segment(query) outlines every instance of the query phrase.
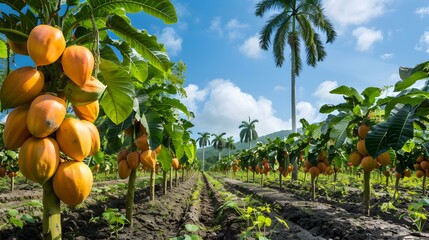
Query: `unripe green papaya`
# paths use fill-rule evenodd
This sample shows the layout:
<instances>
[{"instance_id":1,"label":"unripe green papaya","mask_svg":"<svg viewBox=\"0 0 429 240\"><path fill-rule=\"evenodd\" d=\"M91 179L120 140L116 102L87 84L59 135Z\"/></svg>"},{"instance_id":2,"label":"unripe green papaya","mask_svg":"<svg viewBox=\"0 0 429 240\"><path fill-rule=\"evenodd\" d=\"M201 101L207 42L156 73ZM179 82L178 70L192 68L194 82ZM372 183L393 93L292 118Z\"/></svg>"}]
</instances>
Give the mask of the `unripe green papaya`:
<instances>
[{"instance_id":1,"label":"unripe green papaya","mask_svg":"<svg viewBox=\"0 0 429 240\"><path fill-rule=\"evenodd\" d=\"M68 81L64 89L64 93L66 97L73 105L78 106L86 105L98 100L101 96L106 88L100 81L93 77L89 80L81 87L71 81Z\"/></svg>"}]
</instances>

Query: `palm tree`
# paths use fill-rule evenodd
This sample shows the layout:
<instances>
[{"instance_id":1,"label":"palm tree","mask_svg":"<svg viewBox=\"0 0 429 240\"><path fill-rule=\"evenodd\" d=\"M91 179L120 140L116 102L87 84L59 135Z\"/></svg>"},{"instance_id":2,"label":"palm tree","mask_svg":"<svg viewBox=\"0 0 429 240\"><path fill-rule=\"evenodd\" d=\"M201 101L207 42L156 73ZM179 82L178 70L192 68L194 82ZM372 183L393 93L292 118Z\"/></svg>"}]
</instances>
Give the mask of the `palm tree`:
<instances>
[{"instance_id":1,"label":"palm tree","mask_svg":"<svg viewBox=\"0 0 429 240\"><path fill-rule=\"evenodd\" d=\"M270 18L260 32L259 42L262 49L267 50L272 43L275 60L277 67L281 67L285 60L285 47L286 41L289 46L291 51L291 99L292 131L296 133L296 122L295 77L298 76L302 68L302 62L300 54L301 43L303 42L307 55L307 64L314 67L328 55L325 50L318 31L326 34L326 43L332 43L336 37L336 33L331 23L324 14L322 5L320 0L262 0L256 4L255 15L261 17L271 10L281 10ZM297 167L294 166L293 178L297 180ZM271 38L274 33L273 42L271 42Z\"/></svg>"},{"instance_id":2,"label":"palm tree","mask_svg":"<svg viewBox=\"0 0 429 240\"><path fill-rule=\"evenodd\" d=\"M218 150L218 159L219 161L221 157L221 153L223 149L224 149L226 144L225 140L223 136L227 134L224 131L223 133L216 135L218 134L213 134L211 135L215 138L212 140L212 144L214 148Z\"/></svg>"},{"instance_id":3,"label":"palm tree","mask_svg":"<svg viewBox=\"0 0 429 240\"><path fill-rule=\"evenodd\" d=\"M201 136L196 140L198 142L199 146L199 147L203 149L203 160L202 169L204 173L205 167L205 147L209 145L210 145L210 138L211 134L207 132L202 133L200 132L197 133Z\"/></svg>"},{"instance_id":4,"label":"palm tree","mask_svg":"<svg viewBox=\"0 0 429 240\"><path fill-rule=\"evenodd\" d=\"M249 144L249 150L251 147L251 141L253 141L257 139L258 137L258 135L255 129L255 123L260 121L256 120L258 119L255 119L251 121L250 116L248 122L244 121L239 125L239 128L243 130L240 131L240 142L248 142Z\"/></svg>"},{"instance_id":5,"label":"palm tree","mask_svg":"<svg viewBox=\"0 0 429 240\"><path fill-rule=\"evenodd\" d=\"M250 116L249 117L248 122L244 121L242 121L242 122L239 126L239 128L243 129L240 132L240 142L243 142L244 139L244 141L249 143L249 151L251 147L251 141L256 140L258 137L258 135L255 128L256 128L255 124L257 123L255 122L260 122L256 119L255 119L251 121ZM249 182L249 164L247 164L247 182Z\"/></svg>"},{"instance_id":6,"label":"palm tree","mask_svg":"<svg viewBox=\"0 0 429 240\"><path fill-rule=\"evenodd\" d=\"M235 142L232 136L231 136L227 138L225 144L225 146L228 150L228 159L230 159L230 154L231 150L235 150L236 149Z\"/></svg>"}]
</instances>

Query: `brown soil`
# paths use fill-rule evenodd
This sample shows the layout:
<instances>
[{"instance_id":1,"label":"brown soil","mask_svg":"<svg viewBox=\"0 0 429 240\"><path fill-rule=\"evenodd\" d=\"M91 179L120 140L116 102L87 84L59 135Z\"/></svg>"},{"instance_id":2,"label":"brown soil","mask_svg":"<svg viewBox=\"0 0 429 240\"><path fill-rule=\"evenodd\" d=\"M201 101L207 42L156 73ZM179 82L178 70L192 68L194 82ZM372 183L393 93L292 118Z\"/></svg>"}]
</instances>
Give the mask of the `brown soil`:
<instances>
[{"instance_id":1,"label":"brown soil","mask_svg":"<svg viewBox=\"0 0 429 240\"><path fill-rule=\"evenodd\" d=\"M263 201L278 206L280 209L279 214L290 223L298 225L310 232L313 237L320 237L326 239L378 239L429 239L429 232L417 233L409 224L405 224L405 220L401 223L394 221L392 215L390 219L384 219L374 213L373 217L367 217L362 214L362 206L356 205L351 208L348 203L340 204L326 200L319 202L320 198L313 202L308 199L309 194L308 190L305 197L287 191L266 187L262 187L258 184L250 183L245 183L231 179L224 179L224 181L231 189L235 189L246 194L251 194ZM347 202L347 198L342 198L343 202ZM310 239L306 237L295 239Z\"/></svg>"},{"instance_id":2,"label":"brown soil","mask_svg":"<svg viewBox=\"0 0 429 240\"><path fill-rule=\"evenodd\" d=\"M259 205L270 204L273 211L265 215L273 220L272 226L278 226L268 229L265 235L271 239L414 239L429 239L427 227L423 233L417 233L409 219L398 220L397 216L374 209L372 213L374 217L363 216L359 202L361 198L357 191L350 191L347 196L334 196L326 197L320 188L315 202L309 201L309 190L296 184L288 183L287 190L279 189L274 183L265 188L253 183L245 183L227 178L217 178L225 186L220 191L235 195L234 201L239 202L240 206L245 205L244 198L250 195L259 200ZM156 185L156 200L153 205L149 200L149 190L147 186L137 186L135 197L133 228L126 227L119 231L118 239L167 239L195 234L205 239L239 239L241 233L246 230L246 223L236 211L227 208L221 215L218 209L226 203L225 195L220 193L207 179L204 174L195 174L169 191L163 196L161 186ZM100 217L109 208L119 209L124 216L126 185L127 181L121 180L96 182L90 197L78 209L72 209L62 206L63 239L117 239L105 221L90 221L94 217ZM21 181L16 184L16 190L12 192L0 190L0 239L41 239L41 203L42 190L40 185ZM36 223L25 223L23 230L8 223L8 210L12 208L17 209L21 215L26 213L35 217ZM289 229L279 226L276 218L288 220ZM199 230L193 233L186 230L186 224L197 225ZM198 182L200 186L197 190Z\"/></svg>"}]
</instances>

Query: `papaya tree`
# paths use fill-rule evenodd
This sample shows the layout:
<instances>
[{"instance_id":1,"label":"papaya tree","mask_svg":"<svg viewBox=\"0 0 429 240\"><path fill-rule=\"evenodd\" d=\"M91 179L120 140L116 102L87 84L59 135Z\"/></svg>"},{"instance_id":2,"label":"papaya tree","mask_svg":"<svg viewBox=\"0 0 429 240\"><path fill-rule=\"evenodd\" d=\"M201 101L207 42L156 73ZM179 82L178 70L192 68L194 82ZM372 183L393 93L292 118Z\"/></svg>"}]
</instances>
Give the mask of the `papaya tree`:
<instances>
[{"instance_id":1,"label":"papaya tree","mask_svg":"<svg viewBox=\"0 0 429 240\"><path fill-rule=\"evenodd\" d=\"M0 16L0 32L6 36L9 49L18 54L30 55L36 68L26 68L26 72L32 72L35 77L25 81L37 81L45 84L41 88L33 89L28 93L18 91L20 84L10 85L3 83L2 91L20 94L20 99L2 93L2 109L15 108L15 105L37 100L33 98L43 90L46 94L36 102L53 102L65 114L66 104L75 106L74 112L82 122L85 118L79 106L94 104L85 109L92 114L91 120L98 115L98 100L104 114L117 126L128 118L135 106L135 92L133 82L147 80L147 69L153 68L161 72L167 72L172 65L162 45L157 42L156 37L150 35L145 31L134 28L126 13L144 12L161 19L168 24L177 22L175 10L171 2L167 0L156 1L134 0L123 2L105 0L71 1L53 1L32 0L28 1L1 1L1 5L7 5L11 11ZM58 120L60 127L44 133L39 133L40 128L28 126L33 136L46 138L51 132L57 130L56 139L42 139L51 146L53 157L46 158L54 169L58 166L52 179L49 174L41 178L32 177L30 169L26 177L43 184L43 238L48 239L61 239L60 200L74 207L84 199L69 199L71 192L64 188L60 189L55 187L55 182L67 178L61 171L66 167L85 169L86 175L81 178L75 175L71 181L77 185L78 179L86 179L87 184L92 183L92 173L82 161L88 154L96 154L99 148L97 144L98 134L95 127L86 123L83 132L74 135L80 142L83 153L79 154L67 143L72 135L63 133L83 123L63 117ZM49 116L49 111L33 110L30 106L28 118L37 119L30 115L34 112L39 114L47 113L39 119L46 122L45 116ZM59 149L69 157L67 162L59 164L59 152L55 140L58 141ZM22 150L31 151L38 142L33 140L23 145ZM26 162L30 161L26 154L20 153L20 168L27 166ZM89 193L90 185L85 185L85 189L76 189L83 192L86 197ZM115 56L116 52L120 52L122 61ZM43 41L49 38L56 39L55 41ZM5 67L9 69L9 58ZM98 89L92 92L87 89ZM108 51L113 49L118 51ZM41 109L48 110L53 108Z\"/></svg>"},{"instance_id":2,"label":"papaya tree","mask_svg":"<svg viewBox=\"0 0 429 240\"><path fill-rule=\"evenodd\" d=\"M422 155L424 159L428 154L428 149L429 145L427 141L421 140L417 142L420 146L416 147L416 151L412 151L415 145L415 136L420 135L419 139L424 139L423 134L429 121L427 117L429 113L428 107L429 105L427 87L427 81L424 89L418 89L411 86L419 80L426 80L429 72L429 62L425 62L419 64L412 68L402 67L399 70L399 74L402 79L395 84L394 91L399 93L396 96L387 98L384 105L384 121L376 124L368 134L366 145L369 154L374 157L390 149L394 150L399 159L399 163L396 168L398 172L395 190L399 182L400 174L402 175L407 167L412 169L414 164L423 161L415 162L418 156ZM423 169L424 176L426 173L427 169ZM415 170L421 170L419 165Z\"/></svg>"},{"instance_id":3,"label":"papaya tree","mask_svg":"<svg viewBox=\"0 0 429 240\"><path fill-rule=\"evenodd\" d=\"M382 89L374 87L369 87L365 89L360 93L355 88L344 86L340 86L329 93L343 95L345 102L335 105L326 104L321 107L320 112L329 114L334 111L338 111L337 115L330 114L325 122L324 129L329 129L329 134L330 138L334 143L330 149L330 155L340 151L340 149L343 145L348 146L350 141L355 148L349 155L349 158L355 167L361 166L364 172L364 202L365 214L370 215L370 207L369 203L370 197L370 175L371 171L378 167L379 161L378 155L375 157L369 156L365 145L367 133L378 120L373 117L374 113L380 112L380 107L386 100L380 97ZM387 153L387 159L383 163L390 162L390 157Z\"/></svg>"}]
</instances>

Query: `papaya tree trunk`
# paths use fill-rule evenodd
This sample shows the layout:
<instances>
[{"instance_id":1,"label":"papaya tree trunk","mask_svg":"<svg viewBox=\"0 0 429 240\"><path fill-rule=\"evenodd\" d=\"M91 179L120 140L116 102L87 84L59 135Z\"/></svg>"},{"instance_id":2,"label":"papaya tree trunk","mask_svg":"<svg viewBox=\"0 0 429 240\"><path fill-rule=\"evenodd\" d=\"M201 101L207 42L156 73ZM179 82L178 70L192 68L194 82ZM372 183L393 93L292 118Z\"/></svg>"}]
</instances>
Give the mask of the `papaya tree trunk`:
<instances>
[{"instance_id":1,"label":"papaya tree trunk","mask_svg":"<svg viewBox=\"0 0 429 240\"><path fill-rule=\"evenodd\" d=\"M181 180L183 183L185 181L184 176L185 178L185 170L183 167L182 171L182 175Z\"/></svg>"},{"instance_id":2,"label":"papaya tree trunk","mask_svg":"<svg viewBox=\"0 0 429 240\"><path fill-rule=\"evenodd\" d=\"M334 168L334 181L336 184L337 180L337 172Z\"/></svg>"},{"instance_id":3,"label":"papaya tree trunk","mask_svg":"<svg viewBox=\"0 0 429 240\"><path fill-rule=\"evenodd\" d=\"M393 199L396 199L398 194L398 190L400 178L398 177L396 177L395 185L394 190L394 194Z\"/></svg>"},{"instance_id":4,"label":"papaya tree trunk","mask_svg":"<svg viewBox=\"0 0 429 240\"><path fill-rule=\"evenodd\" d=\"M426 174L424 174L423 177L422 188L422 192L425 197L426 193Z\"/></svg>"},{"instance_id":5,"label":"papaya tree trunk","mask_svg":"<svg viewBox=\"0 0 429 240\"><path fill-rule=\"evenodd\" d=\"M167 172L165 171L163 171L163 194L164 196L167 192Z\"/></svg>"},{"instance_id":6,"label":"papaya tree trunk","mask_svg":"<svg viewBox=\"0 0 429 240\"><path fill-rule=\"evenodd\" d=\"M280 173L279 176L279 188L282 189L282 173Z\"/></svg>"},{"instance_id":7,"label":"papaya tree trunk","mask_svg":"<svg viewBox=\"0 0 429 240\"><path fill-rule=\"evenodd\" d=\"M61 219L60 201L54 192L52 184L52 178L43 184L43 195L42 199L43 205L43 218L42 222L43 234L43 239L48 240L61 239L62 234Z\"/></svg>"},{"instance_id":8,"label":"papaya tree trunk","mask_svg":"<svg viewBox=\"0 0 429 240\"><path fill-rule=\"evenodd\" d=\"M13 192L14 190L14 184L15 178L13 175L10 179L10 191Z\"/></svg>"},{"instance_id":9,"label":"papaya tree trunk","mask_svg":"<svg viewBox=\"0 0 429 240\"><path fill-rule=\"evenodd\" d=\"M389 185L389 181L390 177L388 176L386 176L386 184L385 184L387 188Z\"/></svg>"},{"instance_id":10,"label":"papaya tree trunk","mask_svg":"<svg viewBox=\"0 0 429 240\"><path fill-rule=\"evenodd\" d=\"M306 186L306 179L307 173L305 171L304 176L304 186Z\"/></svg>"},{"instance_id":11,"label":"papaya tree trunk","mask_svg":"<svg viewBox=\"0 0 429 240\"><path fill-rule=\"evenodd\" d=\"M176 188L178 185L178 170L175 170L175 181L174 184Z\"/></svg>"},{"instance_id":12,"label":"papaya tree trunk","mask_svg":"<svg viewBox=\"0 0 429 240\"><path fill-rule=\"evenodd\" d=\"M169 178L169 186L171 192L173 185L172 183L173 179L172 181L173 168L170 169Z\"/></svg>"},{"instance_id":13,"label":"papaya tree trunk","mask_svg":"<svg viewBox=\"0 0 429 240\"><path fill-rule=\"evenodd\" d=\"M128 186L126 197L126 219L128 220L130 228L134 227L133 226L133 211L135 192L135 184L137 173L136 175L137 171L136 169L133 169L129 177Z\"/></svg>"},{"instance_id":14,"label":"papaya tree trunk","mask_svg":"<svg viewBox=\"0 0 429 240\"><path fill-rule=\"evenodd\" d=\"M316 184L316 178L315 176L311 176L311 197L312 201L315 201Z\"/></svg>"},{"instance_id":15,"label":"papaya tree trunk","mask_svg":"<svg viewBox=\"0 0 429 240\"><path fill-rule=\"evenodd\" d=\"M263 172L261 175L261 186L263 186L264 176Z\"/></svg>"},{"instance_id":16,"label":"papaya tree trunk","mask_svg":"<svg viewBox=\"0 0 429 240\"><path fill-rule=\"evenodd\" d=\"M366 215L369 216L370 216L370 174L371 176L370 172L368 172L364 171L364 210Z\"/></svg>"},{"instance_id":17,"label":"papaya tree trunk","mask_svg":"<svg viewBox=\"0 0 429 240\"><path fill-rule=\"evenodd\" d=\"M155 200L155 170L153 169L151 170L150 181L150 200L151 200L153 204Z\"/></svg>"},{"instance_id":18,"label":"papaya tree trunk","mask_svg":"<svg viewBox=\"0 0 429 240\"><path fill-rule=\"evenodd\" d=\"M253 173L253 183L255 183L255 171L251 172Z\"/></svg>"}]
</instances>

